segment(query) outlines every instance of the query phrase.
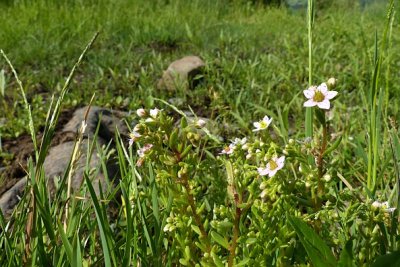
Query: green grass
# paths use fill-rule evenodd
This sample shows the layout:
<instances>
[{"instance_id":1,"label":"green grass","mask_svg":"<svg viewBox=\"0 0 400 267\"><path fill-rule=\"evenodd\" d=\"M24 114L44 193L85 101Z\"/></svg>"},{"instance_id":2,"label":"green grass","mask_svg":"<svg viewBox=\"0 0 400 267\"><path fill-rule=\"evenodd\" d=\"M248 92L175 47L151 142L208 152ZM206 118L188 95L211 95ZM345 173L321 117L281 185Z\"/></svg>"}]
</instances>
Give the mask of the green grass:
<instances>
[{"instance_id":1,"label":"green grass","mask_svg":"<svg viewBox=\"0 0 400 267\"><path fill-rule=\"evenodd\" d=\"M262 112L256 107L261 106L275 113L277 105L290 101L295 93L307 86L308 49L304 15L286 11L224 2L202 1L177 1L172 4L122 1L116 4L104 1L94 4L87 1L74 1L63 4L56 4L52 1L40 1L34 3L28 2L5 7L7 11L0 21L2 27L0 31L1 47L7 54L21 75L36 118L35 123L42 123L50 95L57 94L75 59L84 45L96 31L100 31L99 39L88 55L88 61L80 68L65 102L68 107L87 103L93 92L97 92L96 104L122 108L124 102L129 109L144 105L148 96L168 97L166 93L155 91L155 85L162 72L172 60L188 54L197 54L204 58L208 65L209 73L206 84L188 96L188 104L201 107L205 97L211 98L211 108L228 121L236 120L232 114L237 114L248 122ZM357 10L327 11L317 11L316 18L314 49L314 81L320 81L332 75L338 78L346 95L345 103L360 103L359 91L368 87L373 54L373 41L375 28L379 31L383 27L384 13L361 13ZM6 93L8 101L3 104L8 119L2 130L2 137L12 137L25 131L26 120L15 102L21 98L8 74ZM301 108L298 101L290 108L292 113L298 113ZM394 47L392 62L398 62L396 51ZM398 29L394 28L393 43L396 43ZM397 77L392 77L390 84L397 84ZM396 115L396 105L391 112ZM213 98L214 92L219 96Z\"/></svg>"},{"instance_id":2,"label":"green grass","mask_svg":"<svg viewBox=\"0 0 400 267\"><path fill-rule=\"evenodd\" d=\"M3 14L0 18L0 45L17 71L26 95L26 103L6 61L0 61L6 80L5 95L0 97L0 139L13 139L23 134L44 132L44 142L37 148L28 168L30 184L10 224L14 227L9 231L6 221L0 216L0 265L18 266L23 261L31 265L84 266L88 265L127 266L140 262L145 266L184 264L194 267L196 259L210 265L231 264L232 246L237 247L237 264L303 264L319 257L309 253L327 253L330 262L349 260L360 265L370 263L378 256L398 249L398 213L390 218L368 211L369 199L381 198L396 202L399 151L398 128L399 115L400 77L396 72L400 59L398 16L387 22L386 5L372 5L363 10L356 5L350 7L341 2L323 10L316 2L312 41L312 70L309 70L309 42L306 10L294 11L263 6L244 1L177 0L173 1L57 1L43 0L38 1L10 1L0 3ZM300 213L291 199L282 198L277 205L267 209L253 198L260 184L245 182L255 171L238 159L232 159L232 165L219 162L213 155L218 145L208 139L202 144L188 148L194 153L177 170L161 160L171 154L157 149L162 156L140 169L135 167L136 159L135 152L125 148L119 139L113 155L119 162L122 179L118 187L122 194L122 204L118 206L118 221L109 220L106 205L114 195L95 196L90 180L93 174L87 170L81 195L91 196L91 201L71 200L67 212L64 205L68 189L64 183L58 191L56 200L50 201L45 187L42 166L55 126L46 115L55 114L56 121L60 110L89 104L94 92L97 96L92 104L123 110L134 110L140 107L166 106L158 100L181 96L186 102L177 108L186 109L190 106L194 111L231 125L223 137L252 136L252 123L265 115L272 116L283 142L266 139L297 151L286 177L295 177L296 181L312 180L314 164L310 155L315 152L290 146L289 138L303 142L305 136L310 136L311 120L306 125L302 91L311 83L320 84L332 76L338 79L339 98L331 112L326 114L330 125L332 143L342 137L340 145L324 156L326 172L333 175L337 183L326 189L327 198L313 207L314 196L307 198L306 189L282 182L271 192L294 197L305 205ZM156 90L156 83L169 63L188 54L200 55L207 64L206 80L193 91L172 93ZM339 218L337 224L345 230L332 233L322 220L332 220L333 210L320 206L328 200L334 203ZM193 180L178 183L165 182L163 175L179 175L183 168L195 168ZM99 35L70 81L66 79L85 46L98 30ZM223 204L232 212L232 225L224 227L216 221L224 212L215 212L215 207ZM180 154L193 140L179 131L182 148L170 141L167 149ZM173 238L163 231L171 218L183 224ZM293 218L286 224L285 213L300 216L313 227L316 233ZM233 177L234 168L242 180L230 183L225 176ZM232 201L230 185L244 198ZM328 246L313 247L313 239L322 242L317 235L321 236ZM33 236L26 235L25 226L31 218ZM239 210L249 216L251 222L235 217ZM243 234L242 238L231 238L230 228ZM9 155L0 154L3 164L9 161ZM314 124L314 135L318 137L322 131ZM348 183L356 189L350 192L345 189ZM203 227L198 225L197 218L205 219ZM29 241L32 254L24 252ZM28 103L31 107L32 119L27 114ZM63 217L64 211L70 215L67 223ZM264 248L271 253L262 258ZM275 152L284 150L271 145ZM50 102L53 94L58 100ZM166 122L166 133L171 130ZM260 212L269 214L266 219ZM296 171L301 166L304 172Z\"/></svg>"}]
</instances>

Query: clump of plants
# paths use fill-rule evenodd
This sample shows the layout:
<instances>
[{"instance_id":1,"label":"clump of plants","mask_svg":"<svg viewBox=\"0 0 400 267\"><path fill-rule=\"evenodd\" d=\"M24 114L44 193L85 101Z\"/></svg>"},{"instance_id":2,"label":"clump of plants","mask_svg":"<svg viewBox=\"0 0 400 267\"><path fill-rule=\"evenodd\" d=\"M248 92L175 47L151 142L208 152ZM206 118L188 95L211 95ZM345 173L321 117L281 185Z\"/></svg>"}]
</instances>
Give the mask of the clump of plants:
<instances>
[{"instance_id":1,"label":"clump of plants","mask_svg":"<svg viewBox=\"0 0 400 267\"><path fill-rule=\"evenodd\" d=\"M366 118L365 136L366 146L358 141L350 160L358 161L361 157L361 167L350 166L345 176L340 173L343 136L333 126L338 114L335 110L345 95L340 76L313 82L313 45L314 1L308 0L309 86L296 89L305 111L304 127L294 129L296 137L289 136L281 114L263 115L252 124L251 131L243 131L240 136L225 137L225 141L212 133L208 120L189 116L161 99L153 99L159 108L139 108L132 116L133 123L128 139L118 134L115 138L115 148L100 146L94 140L89 140L88 156L96 145L101 163L98 168L86 169L81 190L72 193L70 181L78 156L83 154L81 144L86 122L82 122L68 169L60 180L56 193L51 197L46 185L43 163L51 142L63 100L76 69L97 36L93 37L69 75L57 101L51 102L41 143L37 143L31 108L25 95L23 86L8 58L2 53L14 74L21 92L29 120L29 127L36 153L28 162L26 191L11 217L7 221L0 212L0 265L65 266L273 266L380 266L399 263L399 176L400 142L395 117L388 120L390 64L388 51L394 14L394 1L390 1L386 27L380 44L376 40L371 83L371 88L365 89L364 99ZM115 191L95 193L92 182L111 157L119 163L120 179ZM109 214L112 204L118 207L115 215ZM386 66L385 75L380 72Z\"/></svg>"}]
</instances>

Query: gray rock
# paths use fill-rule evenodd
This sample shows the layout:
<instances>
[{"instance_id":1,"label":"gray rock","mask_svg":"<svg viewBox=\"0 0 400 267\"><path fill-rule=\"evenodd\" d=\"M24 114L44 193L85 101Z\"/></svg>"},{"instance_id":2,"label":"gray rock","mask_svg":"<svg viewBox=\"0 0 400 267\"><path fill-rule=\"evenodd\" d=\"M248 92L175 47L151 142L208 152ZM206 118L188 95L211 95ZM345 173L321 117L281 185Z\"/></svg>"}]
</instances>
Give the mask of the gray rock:
<instances>
[{"instance_id":1,"label":"gray rock","mask_svg":"<svg viewBox=\"0 0 400 267\"><path fill-rule=\"evenodd\" d=\"M202 73L204 69L205 65L203 60L197 56L187 56L182 58L171 63L167 69L163 74L162 78L159 81L157 86L159 90L166 89L169 91L175 91L178 89L189 89L193 84L195 76Z\"/></svg>"},{"instance_id":2,"label":"gray rock","mask_svg":"<svg viewBox=\"0 0 400 267\"><path fill-rule=\"evenodd\" d=\"M99 124L99 129L98 136L107 142L111 140L115 137L115 131L117 127L120 133L128 132L126 125L123 121L123 118L128 115L123 112L118 111L114 111L107 109L94 106L90 108L87 117L87 125L85 133L85 137L92 137L95 133L97 127ZM88 107L83 107L76 110L73 116L69 122L63 127L63 132L77 132L81 126L83 120L84 120Z\"/></svg>"},{"instance_id":3,"label":"gray rock","mask_svg":"<svg viewBox=\"0 0 400 267\"><path fill-rule=\"evenodd\" d=\"M97 171L101 168L101 163L96 146L95 146L91 155L90 156L90 160L88 166L86 166L89 158L87 153L89 144L86 138L82 143L80 150L81 152L76 164L71 181L71 187L73 192L79 190L84 181L83 175L85 171L96 170L92 180L92 184L98 196L99 194L101 186L103 192L110 190L110 186L109 182L101 171ZM66 172L73 153L75 142L70 141L51 148L48 155L45 160L43 167L44 167L44 171L48 180L48 187L51 193L54 193L56 188L58 187ZM107 176L111 179L115 178L118 169L109 162L107 164ZM100 146L104 143L100 138L97 142Z\"/></svg>"},{"instance_id":4,"label":"gray rock","mask_svg":"<svg viewBox=\"0 0 400 267\"><path fill-rule=\"evenodd\" d=\"M81 144L79 156L72 176L71 185L72 191L78 191L84 182L84 171L89 171L93 187L99 196L101 186L102 193L113 189L113 185L112 181L116 181L118 177L118 167L114 159L104 159L106 165L107 173L102 172L102 159L100 159L98 148L108 144L112 148L117 128L119 133L124 134L129 132L123 120L125 113L106 109L98 107L91 107L87 115L87 127ZM50 148L43 165L44 171L47 181L49 192L53 195L65 176L69 166L75 145L75 141L67 141ZM10 215L18 202L26 184L26 179L23 178L1 196L0 201L0 206L1 210L5 216ZM72 133L77 133L85 117L87 110L86 106L75 111L73 116L69 122L63 127L62 134ZM94 137L96 142L90 155L88 153L94 139ZM95 136L96 128L99 127L98 135Z\"/></svg>"},{"instance_id":5,"label":"gray rock","mask_svg":"<svg viewBox=\"0 0 400 267\"><path fill-rule=\"evenodd\" d=\"M25 177L21 179L12 187L0 197L0 210L6 218L7 217L11 215L14 208L18 203L24 191L26 183L26 179Z\"/></svg>"}]
</instances>

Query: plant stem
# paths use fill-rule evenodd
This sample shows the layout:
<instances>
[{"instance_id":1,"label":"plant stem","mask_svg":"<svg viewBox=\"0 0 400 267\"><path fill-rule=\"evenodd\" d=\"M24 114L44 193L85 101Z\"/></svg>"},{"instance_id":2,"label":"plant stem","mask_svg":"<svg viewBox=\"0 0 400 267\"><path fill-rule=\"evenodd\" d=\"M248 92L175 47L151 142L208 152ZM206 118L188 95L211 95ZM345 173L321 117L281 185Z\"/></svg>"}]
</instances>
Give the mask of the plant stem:
<instances>
[{"instance_id":1,"label":"plant stem","mask_svg":"<svg viewBox=\"0 0 400 267\"><path fill-rule=\"evenodd\" d=\"M307 14L308 14L307 18L308 26L308 41L309 55L308 60L309 82L309 86L313 85L312 84L312 37L313 15L313 11L314 7L313 4L313 0L308 0L308 9ZM305 135L307 137L311 137L312 139L313 131L313 112L312 108L306 108Z\"/></svg>"},{"instance_id":2,"label":"plant stem","mask_svg":"<svg viewBox=\"0 0 400 267\"><path fill-rule=\"evenodd\" d=\"M207 248L207 252L210 253L211 251L210 243L208 241L208 235L201 221L201 219L199 215L196 210L196 207L194 198L192 194L191 193L190 185L189 184L187 175L183 175L182 178L183 185L186 191L188 199L189 204L191 208L195 222L199 228L201 233L200 239L202 239L206 241Z\"/></svg>"},{"instance_id":3,"label":"plant stem","mask_svg":"<svg viewBox=\"0 0 400 267\"><path fill-rule=\"evenodd\" d=\"M240 200L238 195L236 191L234 195L236 209L235 212L234 224L233 233L232 242L229 248L229 252L230 252L228 260L228 267L232 267L234 262L234 259L236 255L235 253L237 245L237 241L239 237L239 229L240 219L242 212L241 208L239 208Z\"/></svg>"},{"instance_id":4,"label":"plant stem","mask_svg":"<svg viewBox=\"0 0 400 267\"><path fill-rule=\"evenodd\" d=\"M323 125L322 140L319 153L317 160L318 174L318 198L319 198L322 196L323 192L323 186L322 179L324 172L323 155L326 149L327 145L327 124L326 121Z\"/></svg>"}]
</instances>

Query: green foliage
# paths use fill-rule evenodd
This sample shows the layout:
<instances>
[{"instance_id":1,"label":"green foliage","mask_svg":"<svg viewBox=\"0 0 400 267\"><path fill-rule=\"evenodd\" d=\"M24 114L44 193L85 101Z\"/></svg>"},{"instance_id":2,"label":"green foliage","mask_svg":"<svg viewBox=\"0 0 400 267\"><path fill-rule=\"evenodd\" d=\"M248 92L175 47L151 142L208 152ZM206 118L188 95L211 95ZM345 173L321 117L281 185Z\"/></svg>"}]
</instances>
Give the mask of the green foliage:
<instances>
[{"instance_id":1,"label":"green foliage","mask_svg":"<svg viewBox=\"0 0 400 267\"><path fill-rule=\"evenodd\" d=\"M398 261L399 237L399 212L391 208L399 205L400 148L397 104L399 76L391 74L399 59L397 22L394 18L394 0L389 3L385 24L379 11L362 13L357 8L336 10L337 4L310 0L307 22L305 14L236 1L69 1L17 1L0 4L7 12L0 18L2 47L6 65L0 67L1 117L2 121L1 136L14 137L28 131L35 142L38 128L43 130L42 142L35 143L35 152L27 166L27 189L11 217L6 219L0 213L0 266L45 266L296 266L378 266ZM130 110L143 107L144 114L132 116L132 146L117 133L113 150L92 142L90 151L96 146L102 162L97 168L85 170L83 187L70 193L68 179L74 168L74 156L54 195L48 191L42 166L55 131L62 107L72 107L88 102L93 92L99 92L94 104ZM180 91L173 94L155 89L158 78L171 60L191 53L201 55L207 63L206 79L191 91ZM335 75L338 95L329 111L308 107L305 121L303 89L320 83ZM105 165L108 156L119 163L120 182L113 191L96 193L92 181ZM181 112L188 107L223 126L231 125L217 135L211 126ZM98 29L101 33L95 43L93 38L69 74L70 59L79 54L82 44ZM183 104L172 105L164 100L173 97L183 98ZM10 61L24 78L24 87ZM270 123L260 119L266 115L274 120ZM80 65L85 54L89 62ZM57 94L56 102L47 96ZM79 137L75 146L80 149Z\"/></svg>"},{"instance_id":2,"label":"green foliage","mask_svg":"<svg viewBox=\"0 0 400 267\"><path fill-rule=\"evenodd\" d=\"M296 232L301 242L305 248L310 259L314 266L336 266L336 260L329 247L327 247L323 240L305 223L301 220L297 218L293 217L289 217L288 219L291 225Z\"/></svg>"}]
</instances>

